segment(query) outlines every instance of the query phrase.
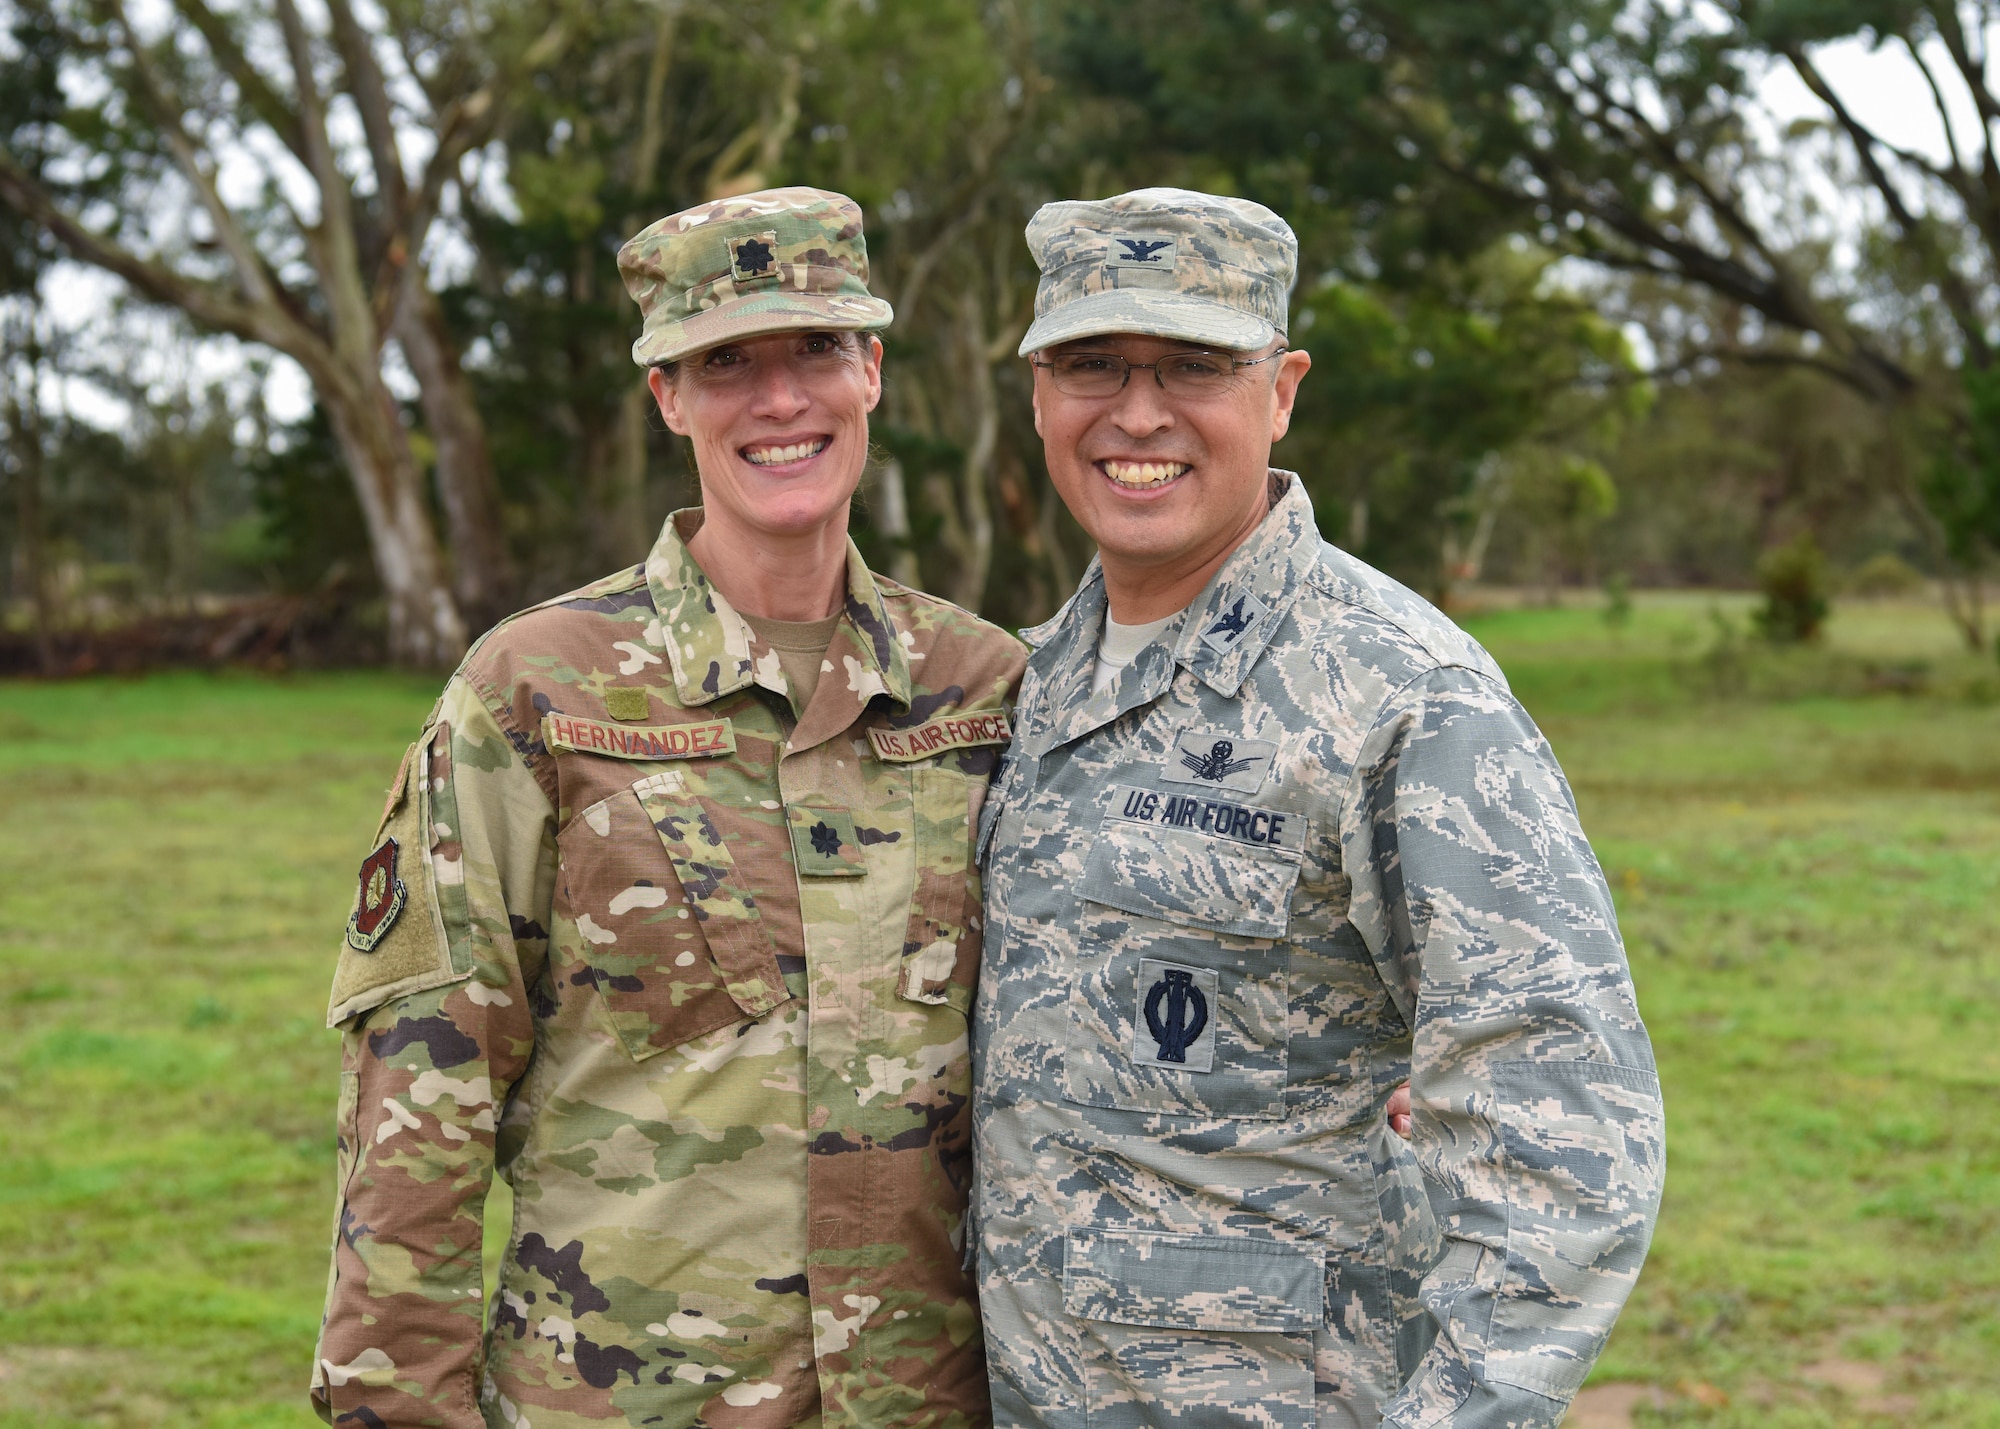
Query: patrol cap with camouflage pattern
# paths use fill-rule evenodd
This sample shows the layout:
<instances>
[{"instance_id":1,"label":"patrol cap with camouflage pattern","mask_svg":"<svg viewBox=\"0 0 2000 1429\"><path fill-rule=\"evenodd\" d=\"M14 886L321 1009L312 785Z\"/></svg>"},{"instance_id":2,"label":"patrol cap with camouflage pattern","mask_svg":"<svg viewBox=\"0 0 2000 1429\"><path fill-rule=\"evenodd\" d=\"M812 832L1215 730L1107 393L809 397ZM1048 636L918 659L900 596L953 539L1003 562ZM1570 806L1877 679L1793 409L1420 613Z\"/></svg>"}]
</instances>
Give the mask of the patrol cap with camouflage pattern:
<instances>
[{"instance_id":1,"label":"patrol cap with camouflage pattern","mask_svg":"<svg viewBox=\"0 0 2000 1429\"><path fill-rule=\"evenodd\" d=\"M1030 221L1025 237L1041 272L1035 304L1035 320L1018 348L1022 356L1078 339L1115 333L1178 339L1231 351L1256 350L1287 331L1289 296L1297 270L1297 240L1290 226L1272 210L1247 200L1159 186L1096 201L1061 201L1043 205Z\"/></svg>"},{"instance_id":2,"label":"patrol cap with camouflage pattern","mask_svg":"<svg viewBox=\"0 0 2000 1429\"><path fill-rule=\"evenodd\" d=\"M878 331L893 321L892 307L869 292L867 255L860 207L846 195L807 187L790 187L751 193L701 204L657 221L622 245L617 264L627 288L642 310L645 328L633 347L633 359L641 366L660 365L725 342L799 329Z\"/></svg>"}]
</instances>

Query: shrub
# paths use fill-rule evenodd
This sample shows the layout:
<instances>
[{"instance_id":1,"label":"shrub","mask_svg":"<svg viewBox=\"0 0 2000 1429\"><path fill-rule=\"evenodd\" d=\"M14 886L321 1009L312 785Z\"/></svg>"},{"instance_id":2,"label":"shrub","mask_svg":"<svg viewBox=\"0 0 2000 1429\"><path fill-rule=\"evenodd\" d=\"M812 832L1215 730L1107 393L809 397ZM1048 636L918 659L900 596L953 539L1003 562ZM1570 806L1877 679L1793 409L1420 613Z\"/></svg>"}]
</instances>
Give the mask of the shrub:
<instances>
[{"instance_id":1,"label":"shrub","mask_svg":"<svg viewBox=\"0 0 2000 1429\"><path fill-rule=\"evenodd\" d=\"M1754 617L1764 638L1775 643L1796 643L1817 639L1830 608L1828 597L1829 575L1826 559L1810 532L1803 532L1791 542L1767 550L1758 562L1758 581L1765 601Z\"/></svg>"},{"instance_id":2,"label":"shrub","mask_svg":"<svg viewBox=\"0 0 2000 1429\"><path fill-rule=\"evenodd\" d=\"M1616 631L1622 631L1630 624L1633 612L1630 577L1621 571L1608 576L1604 583L1605 604L1602 610L1602 616L1607 626Z\"/></svg>"},{"instance_id":3,"label":"shrub","mask_svg":"<svg viewBox=\"0 0 2000 1429\"><path fill-rule=\"evenodd\" d=\"M1894 552L1882 552L1870 558L1853 571L1847 582L1847 589L1857 595L1871 597L1896 597L1920 594L1927 588L1926 577Z\"/></svg>"}]
</instances>

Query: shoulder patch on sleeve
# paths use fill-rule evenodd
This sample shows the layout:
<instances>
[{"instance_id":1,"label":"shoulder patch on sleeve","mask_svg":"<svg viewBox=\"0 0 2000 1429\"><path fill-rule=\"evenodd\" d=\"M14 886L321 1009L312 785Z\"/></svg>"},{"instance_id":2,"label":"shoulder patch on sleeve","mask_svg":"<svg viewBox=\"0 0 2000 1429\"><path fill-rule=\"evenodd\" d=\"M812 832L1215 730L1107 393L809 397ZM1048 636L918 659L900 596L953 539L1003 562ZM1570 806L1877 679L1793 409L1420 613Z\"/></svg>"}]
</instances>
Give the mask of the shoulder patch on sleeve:
<instances>
[{"instance_id":1,"label":"shoulder patch on sleeve","mask_svg":"<svg viewBox=\"0 0 2000 1429\"><path fill-rule=\"evenodd\" d=\"M439 910L432 860L429 780L430 748L428 737L406 754L372 850L361 864L328 1006L327 1025L338 1025L397 996L441 986L468 975L454 969Z\"/></svg>"},{"instance_id":2,"label":"shoulder patch on sleeve","mask_svg":"<svg viewBox=\"0 0 2000 1429\"><path fill-rule=\"evenodd\" d=\"M400 843L390 836L362 862L356 906L350 917L346 937L347 945L358 952L371 953L392 928L407 901L407 889L400 876Z\"/></svg>"}]
</instances>

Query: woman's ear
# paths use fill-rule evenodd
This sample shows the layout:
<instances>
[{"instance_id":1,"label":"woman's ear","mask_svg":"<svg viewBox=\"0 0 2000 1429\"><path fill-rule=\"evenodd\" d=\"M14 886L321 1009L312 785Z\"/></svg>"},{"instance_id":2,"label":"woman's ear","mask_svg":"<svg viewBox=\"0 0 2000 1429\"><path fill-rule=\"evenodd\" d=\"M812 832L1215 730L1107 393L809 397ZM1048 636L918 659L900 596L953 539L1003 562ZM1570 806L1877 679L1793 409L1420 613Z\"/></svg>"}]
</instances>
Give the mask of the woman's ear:
<instances>
[{"instance_id":1,"label":"woman's ear","mask_svg":"<svg viewBox=\"0 0 2000 1429\"><path fill-rule=\"evenodd\" d=\"M669 431L684 437L691 434L680 396L677 383L662 368L654 367L648 370L647 382Z\"/></svg>"},{"instance_id":2,"label":"woman's ear","mask_svg":"<svg viewBox=\"0 0 2000 1429\"><path fill-rule=\"evenodd\" d=\"M867 410L872 413L879 403L882 393L882 365L884 349L880 339L872 334L864 334L865 344L862 349L864 372L868 395Z\"/></svg>"}]
</instances>

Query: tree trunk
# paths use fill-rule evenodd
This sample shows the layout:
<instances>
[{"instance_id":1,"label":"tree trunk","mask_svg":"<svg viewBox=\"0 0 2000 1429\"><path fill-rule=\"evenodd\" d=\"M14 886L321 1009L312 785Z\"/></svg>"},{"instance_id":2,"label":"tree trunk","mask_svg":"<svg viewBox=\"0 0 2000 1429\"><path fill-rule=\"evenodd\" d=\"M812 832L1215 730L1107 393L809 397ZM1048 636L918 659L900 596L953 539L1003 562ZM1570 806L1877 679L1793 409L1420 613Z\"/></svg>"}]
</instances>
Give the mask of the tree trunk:
<instances>
[{"instance_id":1,"label":"tree trunk","mask_svg":"<svg viewBox=\"0 0 2000 1429\"><path fill-rule=\"evenodd\" d=\"M914 588L920 587L921 575L916 554L910 543L911 533L907 488L901 461L891 457L876 468L875 492L876 496L875 525L883 536L896 545L886 574L899 583Z\"/></svg>"},{"instance_id":2,"label":"tree trunk","mask_svg":"<svg viewBox=\"0 0 2000 1429\"><path fill-rule=\"evenodd\" d=\"M986 336L977 299L968 297L961 310L962 335L965 346L967 398L971 411L972 439L967 448L959 483L964 523L965 553L952 588L951 600L975 614L981 607L992 562L993 524L988 489L999 431L999 407Z\"/></svg>"},{"instance_id":3,"label":"tree trunk","mask_svg":"<svg viewBox=\"0 0 2000 1429\"><path fill-rule=\"evenodd\" d=\"M33 612L35 646L39 671L46 677L55 673L53 641L54 613L46 560L46 531L41 499L45 462L34 368L31 364L27 404L23 404L19 389L9 393L8 427L16 448L17 474L17 517L21 562Z\"/></svg>"},{"instance_id":4,"label":"tree trunk","mask_svg":"<svg viewBox=\"0 0 2000 1429\"><path fill-rule=\"evenodd\" d=\"M655 537L645 510L645 481L647 468L648 418L654 402L643 374L636 374L622 396L618 414L617 438L605 474L598 517L601 547L615 565L643 561Z\"/></svg>"},{"instance_id":5,"label":"tree trunk","mask_svg":"<svg viewBox=\"0 0 2000 1429\"><path fill-rule=\"evenodd\" d=\"M1987 653L1987 643L1982 572L1976 567L1968 572L1959 570L1947 560L1940 581L1940 587L1946 611L1970 651L1976 654Z\"/></svg>"},{"instance_id":6,"label":"tree trunk","mask_svg":"<svg viewBox=\"0 0 2000 1429\"><path fill-rule=\"evenodd\" d=\"M377 373L369 371L359 383L320 381L314 383L355 483L368 531L375 565L387 597L390 657L400 664L447 669L462 655L467 643L467 630L448 586L442 555L425 501L421 473L399 421L395 403Z\"/></svg>"},{"instance_id":7,"label":"tree trunk","mask_svg":"<svg viewBox=\"0 0 2000 1429\"><path fill-rule=\"evenodd\" d=\"M506 541L497 482L481 417L437 298L425 283L419 264L408 264L393 329L420 387L420 404L437 452L437 485L453 558L453 589L467 625L482 631L516 608L518 580Z\"/></svg>"}]
</instances>

